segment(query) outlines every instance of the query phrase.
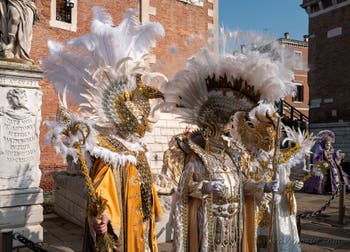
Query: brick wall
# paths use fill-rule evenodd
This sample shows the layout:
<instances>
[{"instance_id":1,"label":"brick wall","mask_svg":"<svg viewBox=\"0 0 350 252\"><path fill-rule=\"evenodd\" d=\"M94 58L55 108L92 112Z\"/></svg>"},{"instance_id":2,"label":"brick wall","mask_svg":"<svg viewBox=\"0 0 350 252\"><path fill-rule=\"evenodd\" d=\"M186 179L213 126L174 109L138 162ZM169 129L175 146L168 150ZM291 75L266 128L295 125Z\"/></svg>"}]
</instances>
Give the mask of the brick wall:
<instances>
[{"instance_id":1,"label":"brick wall","mask_svg":"<svg viewBox=\"0 0 350 252\"><path fill-rule=\"evenodd\" d=\"M286 101L301 112L302 113L307 116L309 115L309 89L308 80L307 78L308 74L307 70L301 70L295 69L294 72L295 78L295 82L300 83L303 87L303 100L301 101L293 101L292 97L286 97ZM295 52L302 52L302 56L305 66L309 65L308 64L308 47L304 47L285 45L290 49Z\"/></svg>"},{"instance_id":2,"label":"brick wall","mask_svg":"<svg viewBox=\"0 0 350 252\"><path fill-rule=\"evenodd\" d=\"M170 79L176 71L184 65L185 59L197 51L207 43L207 39L214 36L207 30L217 27L217 0L205 0L203 7L194 6L177 0L125 0L121 1L99 0L81 0L77 1L77 27L76 32L73 32L50 26L50 15L51 1L47 0L37 0L36 4L40 17L40 22L34 25L31 56L39 66L39 59L48 55L47 40L50 39L63 42L68 39L78 37L88 32L92 15L91 7L96 6L102 6L112 15L114 23L118 24L125 12L129 8L141 8L141 19L143 22L154 21L160 22L165 28L166 36L157 42L157 47L154 51L155 56L154 69L165 73ZM154 126L156 126L152 133L147 135L147 141L157 156L158 160L153 155L152 165L156 169L161 168L162 151L166 149L166 142L173 133L181 132L186 126L175 120L173 115L160 115L161 121ZM44 136L47 131L46 127L42 124L41 129L40 143L41 147L41 160L40 167L43 173L41 186L44 190L49 191L53 189L53 172L65 169L66 165L62 162L62 158L56 155L53 147L44 145ZM57 107L57 97L51 84L44 80L40 82L43 94L42 115L43 121L52 119L55 115ZM169 124L169 129L163 126ZM213 34L217 32L216 28Z\"/></svg>"},{"instance_id":3,"label":"brick wall","mask_svg":"<svg viewBox=\"0 0 350 252\"><path fill-rule=\"evenodd\" d=\"M213 4L206 1L204 1L204 6L200 7L173 0L151 0L150 3L156 10L156 15L151 16L150 20L153 21L161 22L165 29L165 37L157 42L157 46L155 52L157 56L157 63L155 66L156 69L166 74L170 79L176 71L184 66L185 59L197 52L199 48L205 46L209 37L208 30L208 23L213 23L213 17L208 16L208 9L213 9Z\"/></svg>"},{"instance_id":4,"label":"brick wall","mask_svg":"<svg viewBox=\"0 0 350 252\"><path fill-rule=\"evenodd\" d=\"M165 37L157 42L157 47L155 48L156 60L156 64L154 64L154 69L166 74L169 80L177 70L183 67L187 58L196 53L212 39L215 39L216 30L210 31L211 28L216 21L215 16L210 14L214 11L214 4L210 1L204 1L204 7L196 6L179 1L159 0L149 0L150 5L155 12L155 15L150 15L150 21L161 22L165 29ZM193 126L182 123L177 119L175 115L160 113L159 120L154 126L154 130L150 133L146 134L145 141L149 146L152 152L151 165L154 172L159 172L162 166L163 153L168 147L168 143L173 135L183 132L187 126L193 129Z\"/></svg>"},{"instance_id":5,"label":"brick wall","mask_svg":"<svg viewBox=\"0 0 350 252\"><path fill-rule=\"evenodd\" d=\"M309 31L310 35L309 46L309 61L310 69L309 74L310 96L310 115L311 123L319 123L323 122L328 123L342 121L350 121L350 108L348 101L350 94L349 84L350 80L349 62L350 56L350 49L349 45L350 37L350 3L341 7L313 16L309 17ZM333 36L339 32L339 27L341 30L341 34Z\"/></svg>"}]
</instances>

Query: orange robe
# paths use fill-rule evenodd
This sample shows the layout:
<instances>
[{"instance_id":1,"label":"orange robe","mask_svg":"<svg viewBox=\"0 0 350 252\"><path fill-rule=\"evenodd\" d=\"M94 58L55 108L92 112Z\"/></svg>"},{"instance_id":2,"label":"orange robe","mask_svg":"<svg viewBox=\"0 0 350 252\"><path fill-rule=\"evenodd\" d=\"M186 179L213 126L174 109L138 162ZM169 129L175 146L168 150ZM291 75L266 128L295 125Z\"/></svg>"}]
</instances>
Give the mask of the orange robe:
<instances>
[{"instance_id":1,"label":"orange robe","mask_svg":"<svg viewBox=\"0 0 350 252\"><path fill-rule=\"evenodd\" d=\"M152 252L158 251L156 238L155 219L160 217L162 210L154 185L152 185L152 218L147 222L143 222L142 202L140 186L140 181L136 166L128 162L124 167L119 167L114 170L101 159L97 159L94 164L94 168L92 172L93 183L98 193L107 200L107 206L106 213L109 217L113 231L118 237L122 247L120 251L145 251L146 246L144 238L144 232L146 227L149 231L149 247Z\"/></svg>"}]
</instances>

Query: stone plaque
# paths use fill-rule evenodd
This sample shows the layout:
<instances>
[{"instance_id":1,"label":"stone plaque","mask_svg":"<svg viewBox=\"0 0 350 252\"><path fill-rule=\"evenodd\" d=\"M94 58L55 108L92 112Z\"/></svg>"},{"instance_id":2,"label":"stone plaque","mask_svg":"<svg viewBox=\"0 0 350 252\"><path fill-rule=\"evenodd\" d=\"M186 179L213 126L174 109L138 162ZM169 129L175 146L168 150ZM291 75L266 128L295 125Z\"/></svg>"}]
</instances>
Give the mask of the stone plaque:
<instances>
[{"instance_id":1,"label":"stone plaque","mask_svg":"<svg viewBox=\"0 0 350 252\"><path fill-rule=\"evenodd\" d=\"M39 167L40 158L39 139L39 129L41 118L41 92L36 89L30 89L3 87L0 96L0 185L0 189L22 188L39 187L41 174Z\"/></svg>"}]
</instances>

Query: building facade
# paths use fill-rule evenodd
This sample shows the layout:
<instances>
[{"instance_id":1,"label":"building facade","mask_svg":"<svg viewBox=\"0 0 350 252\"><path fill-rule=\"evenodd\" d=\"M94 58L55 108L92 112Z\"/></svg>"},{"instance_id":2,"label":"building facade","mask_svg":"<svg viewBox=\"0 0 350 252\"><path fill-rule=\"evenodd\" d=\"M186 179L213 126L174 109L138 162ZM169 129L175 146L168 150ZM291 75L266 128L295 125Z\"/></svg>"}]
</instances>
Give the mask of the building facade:
<instances>
[{"instance_id":1,"label":"building facade","mask_svg":"<svg viewBox=\"0 0 350 252\"><path fill-rule=\"evenodd\" d=\"M184 65L186 59L208 43L216 44L218 33L218 0L108 0L52 0L48 1L38 0L36 6L40 16L40 22L33 25L33 37L31 55L36 64L40 65L40 59L48 54L47 39L63 42L69 39L79 37L88 32L92 16L92 7L101 6L112 16L115 24L119 23L128 8L138 8L141 23L154 22L160 22L165 30L165 37L158 40L156 47L153 51L152 66L158 71L162 72L169 78ZM146 140L153 152L151 167L156 171L161 170L163 153L168 147L168 143L172 135L182 132L186 126L178 121L172 114L160 114L160 120L155 126L153 132L146 136ZM40 166L42 173L41 187L46 191L53 190L53 172L65 170L66 166L61 157L56 155L54 148L46 144L44 140L47 129L43 122L40 132L41 159ZM54 119L57 109L58 100L52 85L47 80L43 80L40 84L43 94L42 115L43 121Z\"/></svg>"},{"instance_id":2,"label":"building facade","mask_svg":"<svg viewBox=\"0 0 350 252\"><path fill-rule=\"evenodd\" d=\"M341 149L347 153L346 160L350 160L350 107L348 101L350 94L350 73L349 69L350 51L350 0L304 0L300 7L305 9L309 17L309 69L308 80L310 88L310 130L316 133L323 129L329 129L334 131L336 135L336 142L335 149Z\"/></svg>"},{"instance_id":3,"label":"building facade","mask_svg":"<svg viewBox=\"0 0 350 252\"><path fill-rule=\"evenodd\" d=\"M294 74L295 78L294 81L297 86L295 96L291 97L286 97L284 100L294 108L300 112L307 117L309 116L309 92L308 77L307 79L308 73L307 69L308 61L308 37L309 36L305 35L303 40L298 40L289 38L290 34L286 32L283 38L277 40L284 46L288 48L293 52L295 57L301 57L302 64L294 70Z\"/></svg>"}]
</instances>

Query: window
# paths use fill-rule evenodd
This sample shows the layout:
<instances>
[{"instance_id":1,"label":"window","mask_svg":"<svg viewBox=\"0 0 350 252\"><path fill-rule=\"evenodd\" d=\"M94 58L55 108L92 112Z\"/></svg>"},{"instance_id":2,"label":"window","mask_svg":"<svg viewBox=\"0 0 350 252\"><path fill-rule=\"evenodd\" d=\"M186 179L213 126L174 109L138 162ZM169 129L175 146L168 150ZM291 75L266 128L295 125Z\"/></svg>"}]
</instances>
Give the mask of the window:
<instances>
[{"instance_id":1,"label":"window","mask_svg":"<svg viewBox=\"0 0 350 252\"><path fill-rule=\"evenodd\" d=\"M295 68L297 70L302 70L303 68L303 56L302 58L303 54L302 51L294 51L294 53L297 65L296 63Z\"/></svg>"},{"instance_id":2,"label":"window","mask_svg":"<svg viewBox=\"0 0 350 252\"><path fill-rule=\"evenodd\" d=\"M323 9L324 8L326 8L332 6L332 0L322 0Z\"/></svg>"},{"instance_id":3,"label":"window","mask_svg":"<svg viewBox=\"0 0 350 252\"><path fill-rule=\"evenodd\" d=\"M295 56L300 57L301 59L302 55L302 51L294 51Z\"/></svg>"},{"instance_id":4,"label":"window","mask_svg":"<svg viewBox=\"0 0 350 252\"><path fill-rule=\"evenodd\" d=\"M72 21L72 9L74 6L74 2L65 0L56 0L56 20L68 23L71 23Z\"/></svg>"},{"instance_id":5,"label":"window","mask_svg":"<svg viewBox=\"0 0 350 252\"><path fill-rule=\"evenodd\" d=\"M319 4L317 3L310 5L310 12L312 13L316 12L320 10Z\"/></svg>"},{"instance_id":6,"label":"window","mask_svg":"<svg viewBox=\"0 0 350 252\"><path fill-rule=\"evenodd\" d=\"M205 0L179 0L188 4L193 4L191 5L199 6L203 7L204 1Z\"/></svg>"},{"instance_id":7,"label":"window","mask_svg":"<svg viewBox=\"0 0 350 252\"><path fill-rule=\"evenodd\" d=\"M303 91L304 88L301 83L296 83L297 87L295 95L292 97L292 101L295 102L303 102L304 98L303 100L304 96L303 98L304 89Z\"/></svg>"},{"instance_id":8,"label":"window","mask_svg":"<svg viewBox=\"0 0 350 252\"><path fill-rule=\"evenodd\" d=\"M71 31L76 31L77 27L77 8L78 0L51 0L51 11L50 26L55 27Z\"/></svg>"}]
</instances>

